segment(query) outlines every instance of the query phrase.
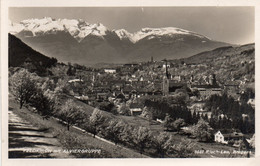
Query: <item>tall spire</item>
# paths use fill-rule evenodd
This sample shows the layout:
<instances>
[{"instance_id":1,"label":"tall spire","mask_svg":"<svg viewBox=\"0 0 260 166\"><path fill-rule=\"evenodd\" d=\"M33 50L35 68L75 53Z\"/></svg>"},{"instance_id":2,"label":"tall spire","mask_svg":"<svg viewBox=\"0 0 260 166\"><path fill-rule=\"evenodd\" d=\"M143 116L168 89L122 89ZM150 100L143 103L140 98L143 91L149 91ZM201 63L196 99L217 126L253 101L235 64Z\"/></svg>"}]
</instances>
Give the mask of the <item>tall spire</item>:
<instances>
[{"instance_id":1,"label":"tall spire","mask_svg":"<svg viewBox=\"0 0 260 166\"><path fill-rule=\"evenodd\" d=\"M165 58L164 62L165 60L165 76L164 74L163 79L162 90L164 95L168 95L169 93L169 77L168 68L167 61Z\"/></svg>"},{"instance_id":2,"label":"tall spire","mask_svg":"<svg viewBox=\"0 0 260 166\"><path fill-rule=\"evenodd\" d=\"M165 59L166 64L165 71L166 77L169 79L168 67L167 63L167 59Z\"/></svg>"}]
</instances>

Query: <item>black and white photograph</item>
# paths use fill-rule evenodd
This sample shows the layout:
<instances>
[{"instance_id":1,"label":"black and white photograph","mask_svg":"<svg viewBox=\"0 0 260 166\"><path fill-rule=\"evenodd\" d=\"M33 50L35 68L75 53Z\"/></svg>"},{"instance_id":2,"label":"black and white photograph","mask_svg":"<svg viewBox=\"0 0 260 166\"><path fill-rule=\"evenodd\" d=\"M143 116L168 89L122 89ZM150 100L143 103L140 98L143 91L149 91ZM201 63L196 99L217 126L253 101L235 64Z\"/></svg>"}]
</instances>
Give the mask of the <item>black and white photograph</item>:
<instances>
[{"instance_id":1,"label":"black and white photograph","mask_svg":"<svg viewBox=\"0 0 260 166\"><path fill-rule=\"evenodd\" d=\"M99 6L63 6L12 7L8 8L7 66L8 88L8 110L1 110L8 112L7 125L8 146L6 152L9 159L67 159L142 158L169 159L190 158L256 158L255 134L256 130L256 101L255 20L255 6Z\"/></svg>"}]
</instances>

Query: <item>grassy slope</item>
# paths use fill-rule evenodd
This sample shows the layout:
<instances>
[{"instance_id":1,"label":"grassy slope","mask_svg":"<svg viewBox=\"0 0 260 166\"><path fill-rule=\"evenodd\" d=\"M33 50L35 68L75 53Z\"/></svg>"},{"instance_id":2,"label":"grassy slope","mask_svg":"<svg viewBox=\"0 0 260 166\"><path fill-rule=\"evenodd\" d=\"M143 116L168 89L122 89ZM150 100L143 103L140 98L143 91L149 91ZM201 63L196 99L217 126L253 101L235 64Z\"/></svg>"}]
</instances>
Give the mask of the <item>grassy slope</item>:
<instances>
[{"instance_id":1,"label":"grassy slope","mask_svg":"<svg viewBox=\"0 0 260 166\"><path fill-rule=\"evenodd\" d=\"M70 132L66 131L66 127L61 124L55 120L56 119L51 118L47 120L43 120L41 116L28 110L27 108L19 109L19 106L16 101L15 101L11 98L9 101L9 107L14 108L13 110L15 114L17 114L23 119L29 122L34 125L43 129L48 129L48 132L52 132L52 133L61 143L64 149L101 149L101 154L91 155L87 153L78 154L74 154L76 158L77 157L96 157L100 158L104 157L113 158L139 158L144 157L144 156L134 151L123 149L120 147L112 145L94 138L91 136L81 132L72 128L71 128Z\"/></svg>"},{"instance_id":2,"label":"grassy slope","mask_svg":"<svg viewBox=\"0 0 260 166\"><path fill-rule=\"evenodd\" d=\"M134 158L145 157L140 154L134 151L129 150L118 147L96 139L89 135L83 133L79 131L71 128L69 133L63 124L57 122L55 119L51 118L48 120L44 120L37 114L32 112L25 108L19 110L18 104L11 98L9 101L9 107L15 108L14 112L24 119L35 125L44 129L49 129L49 131L53 133L53 135L57 137L65 149L101 149L103 154L99 155L79 154L75 154L76 157L103 157L120 158L120 157L127 158L127 157ZM194 144L193 151L198 150L209 150L214 151L219 150L219 151L223 150L232 152L235 148L228 146L220 144L214 143L205 143L199 142L195 139L190 139L185 136L181 136L174 132L171 132L176 143L186 140L190 141ZM109 119L120 119L127 123L137 126L143 126L149 128L154 132L163 131L163 127L159 124L151 123L147 120L139 117L127 116L121 116L123 115L116 116L110 113L103 111L103 114ZM235 155L231 155L216 153L218 154L208 154L204 153L202 154L194 154L194 156L201 157L245 157L247 156ZM79 105L82 106L85 111L89 116L93 112L94 108L76 99L73 100Z\"/></svg>"},{"instance_id":3,"label":"grassy slope","mask_svg":"<svg viewBox=\"0 0 260 166\"><path fill-rule=\"evenodd\" d=\"M195 139L191 139L180 135L175 132L171 132L176 143L181 143L179 142L186 140L186 141L190 141L195 144L194 145L192 149L193 151L198 150L203 150L217 151L215 150L222 151L220 150L233 152L233 150L237 150L236 148L221 144L217 143L207 143L199 142ZM128 116L118 115L116 116L108 112L103 111L103 114L109 119L115 119L122 120L127 123L134 126L142 126L146 127L150 129L154 132L158 132L163 131L163 128L161 124L155 123L155 122L151 124L149 121L143 118L136 116ZM201 154L194 154L194 156L201 157L247 157L244 155L230 155L222 153L211 154L209 153L205 153ZM89 115L93 112L94 108L76 99L73 100L79 105L82 106L84 111Z\"/></svg>"}]
</instances>

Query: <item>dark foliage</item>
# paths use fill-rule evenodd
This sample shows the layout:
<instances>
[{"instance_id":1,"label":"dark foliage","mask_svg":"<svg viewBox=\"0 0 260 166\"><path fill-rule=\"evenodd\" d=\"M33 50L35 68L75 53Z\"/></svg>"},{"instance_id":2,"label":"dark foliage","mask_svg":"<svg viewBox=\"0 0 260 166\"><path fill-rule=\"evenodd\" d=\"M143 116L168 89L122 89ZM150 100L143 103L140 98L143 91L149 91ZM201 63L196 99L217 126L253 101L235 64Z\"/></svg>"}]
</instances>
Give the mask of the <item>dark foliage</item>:
<instances>
[{"instance_id":1,"label":"dark foliage","mask_svg":"<svg viewBox=\"0 0 260 166\"><path fill-rule=\"evenodd\" d=\"M179 118L184 119L187 124L192 124L192 117L191 113L187 108L185 105L179 104L171 104L171 107L167 102L163 101L158 101L146 100L144 104L146 106L150 109L147 109L152 112L153 119L157 119L157 118L161 119L165 119L165 117L167 114L174 120L178 119Z\"/></svg>"},{"instance_id":2,"label":"dark foliage","mask_svg":"<svg viewBox=\"0 0 260 166\"><path fill-rule=\"evenodd\" d=\"M244 133L254 133L255 119L255 111L253 107L244 102L239 103L239 102L234 100L233 98L228 96L225 94L221 96L215 95L211 96L206 102L206 108L212 112L212 115L210 119L210 125L215 129L230 129L232 128L241 130Z\"/></svg>"},{"instance_id":3,"label":"dark foliage","mask_svg":"<svg viewBox=\"0 0 260 166\"><path fill-rule=\"evenodd\" d=\"M34 50L30 47L28 46L19 39L13 35L9 34L9 53L8 59L9 61L9 67L23 67L27 68L30 72L35 72L39 75L46 75L47 71L47 68L51 67L57 63L57 59L55 58L50 58ZM27 63L25 62L28 61Z\"/></svg>"}]
</instances>

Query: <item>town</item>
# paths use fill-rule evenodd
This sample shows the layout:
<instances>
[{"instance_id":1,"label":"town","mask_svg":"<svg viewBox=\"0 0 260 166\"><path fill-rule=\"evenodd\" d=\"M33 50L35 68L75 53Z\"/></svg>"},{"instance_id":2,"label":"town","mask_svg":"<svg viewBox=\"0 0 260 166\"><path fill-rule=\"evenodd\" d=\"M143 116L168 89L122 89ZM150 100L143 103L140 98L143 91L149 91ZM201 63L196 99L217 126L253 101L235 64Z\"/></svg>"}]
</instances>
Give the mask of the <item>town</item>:
<instances>
[{"instance_id":1,"label":"town","mask_svg":"<svg viewBox=\"0 0 260 166\"><path fill-rule=\"evenodd\" d=\"M254 59L249 56L253 53L250 44L246 51L241 51L239 58L244 58L238 65L232 67L243 67L247 69L246 74L242 77L234 78L226 77L214 73L219 73L217 64L220 62L232 61L232 58L238 58L225 56L213 60L214 66L210 63L189 63L187 59L167 60L154 61L152 56L148 62L121 64L110 64L104 67L87 67L83 65L67 63L67 64L57 62L52 68L38 75L42 74L47 76L42 86L45 93L57 93L57 87L65 98L73 98L79 102L84 103L102 112L108 112L110 117L122 123L129 124L133 126L139 125L147 128L153 132L165 132L174 134L175 138L181 139L185 138L193 143L195 139L201 143L194 146L192 151L186 154L193 153L191 156L202 155L211 155L214 153L198 153L200 148L204 147L208 148L207 144L214 145L211 149L206 149L207 152L214 151L220 152L227 147L227 153L218 153L221 157L234 156L250 156L253 149L254 151L254 134L255 130L254 121L255 111L254 90L251 85L254 80L254 65ZM39 73L39 67L28 57L21 66L31 72ZM115 141L132 148L131 145L109 137L99 129L94 131L90 129L90 132ZM230 151L242 150L251 152L243 155L239 153L234 154ZM65 101L61 99L59 105L63 105ZM81 127L80 123L71 123ZM142 148L141 153L147 154ZM203 68L197 72L193 71ZM201 73L207 71L206 75ZM11 73L13 69L9 69Z\"/></svg>"},{"instance_id":2,"label":"town","mask_svg":"<svg viewBox=\"0 0 260 166\"><path fill-rule=\"evenodd\" d=\"M81 52L84 47L81 42L75 41L69 44L69 48L75 47L68 56L64 55L58 59L46 56L30 47L31 43L27 40L43 40L43 48L50 39L58 34L47 34L19 39L19 34L15 35L9 34L9 66L8 70L9 80L8 95L9 105L9 158L16 158L136 158L175 158L198 157L254 157L255 153L255 44L235 45L214 42L205 37L194 33L176 28L148 29L140 30L139 37L152 32L157 35L161 53L167 49L163 56L148 53L149 48L143 57L139 51L140 59L122 60L128 53L121 53L115 56L105 53L95 61L87 57L91 54ZM171 47L166 44L183 43L183 39L200 44L190 46L186 44L183 50L210 45L214 43L219 47L203 49L204 53L193 50L191 55L185 57L185 52L177 54L179 47ZM57 50L58 44L67 44L62 41L47 45L55 48L55 57L65 52L63 47ZM96 41L107 42L109 38L106 34L103 38L95 38L90 45L90 49L97 49L93 46ZM141 42L131 44L132 53L142 48ZM161 43L160 33L167 31L165 41ZM44 18L49 23L62 22L62 20ZM105 31L111 35L123 43L113 31ZM73 50L77 50L78 56L82 54L84 58L74 57ZM98 28L102 28L102 24L95 24ZM44 50L54 51L50 47ZM101 59L104 54L107 59ZM167 41L169 36L174 38ZM146 38L150 42L152 38ZM87 28L90 24L85 23ZM174 36L180 39L175 40ZM127 58L137 56L132 55ZM83 60L79 64L79 59Z\"/></svg>"}]
</instances>

